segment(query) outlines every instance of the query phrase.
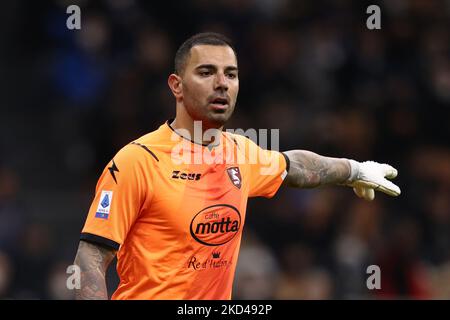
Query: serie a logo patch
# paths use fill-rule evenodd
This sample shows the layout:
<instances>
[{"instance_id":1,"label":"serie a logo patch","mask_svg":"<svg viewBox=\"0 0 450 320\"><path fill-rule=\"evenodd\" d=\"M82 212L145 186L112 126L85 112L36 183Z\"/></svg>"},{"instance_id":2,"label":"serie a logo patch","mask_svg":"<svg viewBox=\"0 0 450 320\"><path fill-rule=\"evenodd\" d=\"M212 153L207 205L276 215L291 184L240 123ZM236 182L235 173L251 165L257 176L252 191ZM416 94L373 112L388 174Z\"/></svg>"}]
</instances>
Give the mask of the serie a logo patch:
<instances>
[{"instance_id":1,"label":"serie a logo patch","mask_svg":"<svg viewBox=\"0 0 450 320\"><path fill-rule=\"evenodd\" d=\"M113 195L113 191L108 191L102 190L102 191L100 199L95 216L97 218L108 219L110 212L111 204Z\"/></svg>"}]
</instances>

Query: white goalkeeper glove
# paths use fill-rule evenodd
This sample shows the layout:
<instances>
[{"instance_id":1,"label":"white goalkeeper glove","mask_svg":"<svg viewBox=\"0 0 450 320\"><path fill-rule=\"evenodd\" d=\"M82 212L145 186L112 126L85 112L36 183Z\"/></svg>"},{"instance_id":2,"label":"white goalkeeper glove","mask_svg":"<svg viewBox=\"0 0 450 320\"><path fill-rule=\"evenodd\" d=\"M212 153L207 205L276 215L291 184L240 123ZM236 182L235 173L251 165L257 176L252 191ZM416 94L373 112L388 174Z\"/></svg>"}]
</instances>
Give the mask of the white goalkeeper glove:
<instances>
[{"instance_id":1,"label":"white goalkeeper glove","mask_svg":"<svg viewBox=\"0 0 450 320\"><path fill-rule=\"evenodd\" d=\"M397 170L388 164L381 164L373 161L357 162L358 161L348 159L351 166L351 174L345 185L352 187L355 193L360 197L370 201L375 198L375 191L380 191L392 196L396 196L400 195L401 191L399 187L385 178L391 179L397 177Z\"/></svg>"}]
</instances>

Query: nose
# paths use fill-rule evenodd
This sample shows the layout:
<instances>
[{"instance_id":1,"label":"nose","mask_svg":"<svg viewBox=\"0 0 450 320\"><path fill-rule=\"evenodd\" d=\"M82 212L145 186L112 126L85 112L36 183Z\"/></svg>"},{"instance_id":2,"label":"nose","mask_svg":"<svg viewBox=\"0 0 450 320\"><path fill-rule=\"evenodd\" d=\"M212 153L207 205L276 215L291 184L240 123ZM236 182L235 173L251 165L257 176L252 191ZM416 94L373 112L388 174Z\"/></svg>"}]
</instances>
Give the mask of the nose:
<instances>
[{"instance_id":1,"label":"nose","mask_svg":"<svg viewBox=\"0 0 450 320\"><path fill-rule=\"evenodd\" d=\"M228 83L225 74L221 73L217 73L215 79L215 90L227 91L228 89Z\"/></svg>"}]
</instances>

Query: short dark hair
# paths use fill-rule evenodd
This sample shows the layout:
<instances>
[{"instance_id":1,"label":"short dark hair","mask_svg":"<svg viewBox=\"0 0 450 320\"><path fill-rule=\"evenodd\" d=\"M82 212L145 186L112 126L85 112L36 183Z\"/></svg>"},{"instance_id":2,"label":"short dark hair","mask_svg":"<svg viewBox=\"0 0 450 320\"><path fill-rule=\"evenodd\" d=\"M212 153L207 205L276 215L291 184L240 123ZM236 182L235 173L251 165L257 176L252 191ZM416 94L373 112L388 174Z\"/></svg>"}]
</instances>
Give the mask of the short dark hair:
<instances>
[{"instance_id":1,"label":"short dark hair","mask_svg":"<svg viewBox=\"0 0 450 320\"><path fill-rule=\"evenodd\" d=\"M197 45L204 45L225 46L229 46L233 51L237 59L236 51L230 39L223 35L218 33L210 32L205 32L203 33L199 33L192 36L183 43L179 48L176 53L174 63L174 72L179 75L184 71L185 66L188 59L190 55L191 48Z\"/></svg>"}]
</instances>

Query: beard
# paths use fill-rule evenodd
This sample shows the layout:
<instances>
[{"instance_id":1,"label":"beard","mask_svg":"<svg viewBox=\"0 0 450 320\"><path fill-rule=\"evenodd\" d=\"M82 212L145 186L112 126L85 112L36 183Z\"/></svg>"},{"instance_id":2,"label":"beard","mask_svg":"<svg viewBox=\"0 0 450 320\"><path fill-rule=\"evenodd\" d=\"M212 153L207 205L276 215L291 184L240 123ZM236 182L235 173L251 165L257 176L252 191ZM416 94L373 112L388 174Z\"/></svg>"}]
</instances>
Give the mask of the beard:
<instances>
[{"instance_id":1,"label":"beard","mask_svg":"<svg viewBox=\"0 0 450 320\"><path fill-rule=\"evenodd\" d=\"M216 109L212 107L209 102L204 103L200 103L197 101L192 101L191 103L185 104L185 108L190 117L195 121L201 121L203 129L208 129L212 128L217 129L223 127L225 124L231 117L234 111L235 104L230 101L230 103L226 109Z\"/></svg>"}]
</instances>

